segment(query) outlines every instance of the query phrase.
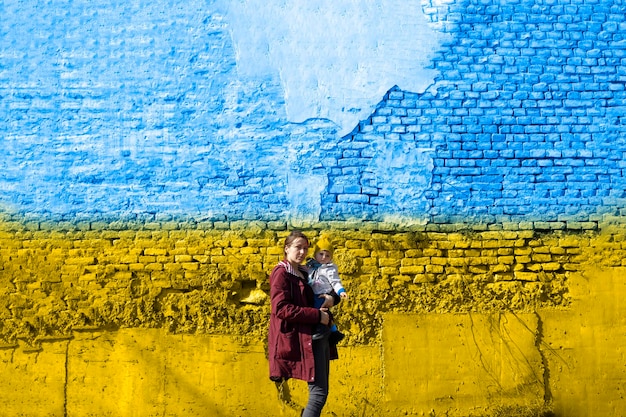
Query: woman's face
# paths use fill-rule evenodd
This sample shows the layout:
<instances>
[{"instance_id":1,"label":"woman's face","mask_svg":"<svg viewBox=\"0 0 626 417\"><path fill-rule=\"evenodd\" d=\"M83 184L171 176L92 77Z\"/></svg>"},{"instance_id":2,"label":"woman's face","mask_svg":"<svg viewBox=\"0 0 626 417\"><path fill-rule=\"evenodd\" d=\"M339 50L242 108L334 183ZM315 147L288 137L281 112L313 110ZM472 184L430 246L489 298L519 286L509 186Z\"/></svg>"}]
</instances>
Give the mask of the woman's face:
<instances>
[{"instance_id":1,"label":"woman's face","mask_svg":"<svg viewBox=\"0 0 626 417\"><path fill-rule=\"evenodd\" d=\"M289 245L285 249L285 259L290 263L295 265L300 264L304 261L308 253L309 246L305 238L297 238Z\"/></svg>"}]
</instances>

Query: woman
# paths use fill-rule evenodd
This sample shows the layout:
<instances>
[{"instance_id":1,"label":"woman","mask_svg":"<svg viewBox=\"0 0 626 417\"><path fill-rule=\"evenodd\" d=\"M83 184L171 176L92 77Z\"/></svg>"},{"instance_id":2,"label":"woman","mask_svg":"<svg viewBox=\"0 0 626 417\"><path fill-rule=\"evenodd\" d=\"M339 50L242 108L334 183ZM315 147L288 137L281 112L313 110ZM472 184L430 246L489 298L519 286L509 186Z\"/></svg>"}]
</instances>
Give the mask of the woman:
<instances>
[{"instance_id":1,"label":"woman","mask_svg":"<svg viewBox=\"0 0 626 417\"><path fill-rule=\"evenodd\" d=\"M330 346L327 336L314 341L312 336L315 325L320 323L328 325L331 320L327 309L341 300L336 294L326 295L327 299L321 309L314 308L314 294L307 282L307 271L302 265L308 253L309 242L306 236L298 231L294 231L285 239L284 250L284 259L273 270L270 276L270 288L271 308L268 351L269 355L270 377L273 381L282 381L292 378L308 381L309 397L308 403L302 414L303 417L319 417L328 395L329 379L329 360L337 358L336 346Z\"/></svg>"}]
</instances>

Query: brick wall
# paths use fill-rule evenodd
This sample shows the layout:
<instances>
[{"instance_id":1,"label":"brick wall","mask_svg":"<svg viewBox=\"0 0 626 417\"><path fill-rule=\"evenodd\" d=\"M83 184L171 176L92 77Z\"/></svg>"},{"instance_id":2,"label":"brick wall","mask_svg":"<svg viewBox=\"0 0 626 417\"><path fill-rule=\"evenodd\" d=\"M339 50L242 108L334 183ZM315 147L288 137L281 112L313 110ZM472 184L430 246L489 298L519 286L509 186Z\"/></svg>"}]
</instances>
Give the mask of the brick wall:
<instances>
[{"instance_id":1,"label":"brick wall","mask_svg":"<svg viewBox=\"0 0 626 417\"><path fill-rule=\"evenodd\" d=\"M587 229L624 215L624 87L625 73L624 6L618 1L476 1L421 4L431 27L447 39L436 51L425 50L437 75L429 89L421 94L393 87L370 115L342 139L328 123L289 124L278 109L284 104L279 79L240 80L227 19L217 6L199 2L160 1L143 4L108 0L94 3L53 0L42 7L15 1L3 3L0 85L3 146L2 206L7 211L58 221L163 220L166 216L196 220L249 220L282 221L287 217L348 221L352 220L451 223L498 223L532 221L580 222Z\"/></svg>"},{"instance_id":2,"label":"brick wall","mask_svg":"<svg viewBox=\"0 0 626 417\"><path fill-rule=\"evenodd\" d=\"M22 340L35 347L48 337L71 336L73 331L123 327L165 328L174 333L243 334L258 342L264 341L269 303L268 273L282 257L282 241L287 232L262 228L220 228L162 224L152 230L48 230L10 229L5 222L0 238L3 295L0 299L1 334L4 343L10 346ZM417 231L393 232L350 230L335 230L332 235L336 248L336 260L352 301L338 307L340 320L349 324L348 341L358 344L377 344L382 316L388 312L425 313L497 312L501 311L532 312L544 308L567 308L571 302L568 286L568 274L579 272L586 265L623 266L623 230L604 235L591 232L517 230L447 232L443 231ZM308 230L313 241L320 230Z\"/></svg>"},{"instance_id":3,"label":"brick wall","mask_svg":"<svg viewBox=\"0 0 626 417\"><path fill-rule=\"evenodd\" d=\"M360 124L348 138L349 147L362 145L361 158L342 159L339 166L352 166L357 173L340 181L351 186L340 189L330 201L341 203L343 194L367 194L378 213L395 211L394 200L383 201L407 186L405 182L395 183L390 179L407 167L401 165L376 180L376 149L394 148L389 156L403 161L406 152L423 153L432 165L432 173L410 207L401 207L401 212L422 214L430 221L441 223L460 221L496 223L520 220L545 220L595 222L623 214L625 188L623 175L625 94L624 41L620 31L626 27L623 4L612 1L584 2L554 1L470 2L425 7L435 26L455 36L437 55L432 64L441 74L427 93L417 94L395 88L390 91L370 118ZM364 200L351 202L344 197L345 205L363 204ZM333 212L329 203L326 211Z\"/></svg>"},{"instance_id":4,"label":"brick wall","mask_svg":"<svg viewBox=\"0 0 626 417\"><path fill-rule=\"evenodd\" d=\"M553 403L569 414L617 407L623 376L613 366L624 359L613 350L622 313L618 300L624 289L619 277L624 264L625 153L626 7L617 0L422 1L423 12L445 40L432 54L433 84L424 92L409 91L401 85L390 88L370 115L341 138L328 119L291 124L284 115L284 90L278 78L241 79L227 19L216 2L161 0L151 2L50 0L31 4L15 0L0 3L0 171L0 350L6 375L19 375L19 384L6 377L3 392L21 392L54 374L57 416L67 414L73 403L100 397L105 388L89 384L82 395L86 351L96 364L108 360L107 350L97 346L98 337L117 343L119 365L102 368L112 382L128 364L126 345L135 346L134 332L156 338L154 343L135 348L141 359L124 381L141 385L145 351L160 351L167 368L174 353L191 341L219 340L229 334L233 356L253 345L254 383L265 376L264 344L269 306L267 276L282 254L281 246L288 229L300 228L314 238L324 230L333 235L337 260L351 300L337 307L338 322L348 335L343 347L357 353L343 371L364 377L350 410L372 408L367 395L396 400L405 415L432 401L442 411L475 409L478 396L504 399L508 392L470 391L473 401L442 404L458 392L448 381L473 373L474 356L447 351L464 362L462 373L437 374L436 360L415 383L441 375L420 404L402 403L398 397L413 398L419 385L405 384L404 361L411 363L418 334L437 334L441 322L450 332L472 321L472 314L519 317L532 324L519 333L532 358L532 400L543 407ZM398 349L409 351L385 377L385 365L396 358L377 357L414 322L412 313L428 319L420 333L410 333ZM449 342L424 342L422 354L436 356ZM0 401L19 415L23 401L5 395ZM53 356L54 372L39 371L36 359ZM484 349L491 349L491 319L485 319ZM168 384L162 381L160 388L146 387L145 405ZM162 400L163 409L190 403L184 399ZM215 378L215 403L228 402ZM515 396L511 402L528 399L514 380ZM47 414L47 395L41 395L41 415ZM382 334L386 317L391 317L386 341ZM215 346L203 357L210 368ZM128 390L118 394L133 408ZM193 396L185 384L180 398ZM471 328L458 339L475 337ZM162 349L176 339L176 349ZM232 370L221 362L224 376Z\"/></svg>"}]
</instances>

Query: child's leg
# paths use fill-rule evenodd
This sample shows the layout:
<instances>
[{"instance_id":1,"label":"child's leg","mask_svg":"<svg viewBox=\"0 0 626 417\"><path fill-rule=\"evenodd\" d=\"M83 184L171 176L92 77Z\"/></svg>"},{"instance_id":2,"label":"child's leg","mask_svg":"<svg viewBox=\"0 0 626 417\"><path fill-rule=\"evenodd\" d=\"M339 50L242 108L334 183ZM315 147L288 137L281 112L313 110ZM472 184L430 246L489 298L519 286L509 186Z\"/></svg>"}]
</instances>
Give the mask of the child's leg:
<instances>
[{"instance_id":1,"label":"child's leg","mask_svg":"<svg viewBox=\"0 0 626 417\"><path fill-rule=\"evenodd\" d=\"M317 293L314 297L314 307L320 309L322 305L325 299L326 298L320 298L318 294Z\"/></svg>"},{"instance_id":2,"label":"child's leg","mask_svg":"<svg viewBox=\"0 0 626 417\"><path fill-rule=\"evenodd\" d=\"M327 326L320 323L315 326L313 337L313 340L318 340L324 337L327 337L330 331L328 326ZM322 305L325 299L326 298L319 298L319 294L316 294L314 300L314 307L319 309Z\"/></svg>"},{"instance_id":3,"label":"child's leg","mask_svg":"<svg viewBox=\"0 0 626 417\"><path fill-rule=\"evenodd\" d=\"M316 294L315 296L314 303L314 307L319 309L322 305L325 300L325 298L321 297L323 298L318 297L322 294ZM331 331L333 332L338 330L336 325L332 321L330 328Z\"/></svg>"}]
</instances>

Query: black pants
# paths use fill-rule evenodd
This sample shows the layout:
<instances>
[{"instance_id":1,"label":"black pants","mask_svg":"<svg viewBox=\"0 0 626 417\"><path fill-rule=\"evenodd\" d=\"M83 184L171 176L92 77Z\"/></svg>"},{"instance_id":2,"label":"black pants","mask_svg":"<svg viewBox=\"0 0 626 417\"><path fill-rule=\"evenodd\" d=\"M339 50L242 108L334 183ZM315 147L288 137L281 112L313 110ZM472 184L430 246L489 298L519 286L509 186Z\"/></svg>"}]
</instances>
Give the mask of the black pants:
<instances>
[{"instance_id":1,"label":"black pants","mask_svg":"<svg viewBox=\"0 0 626 417\"><path fill-rule=\"evenodd\" d=\"M315 363L315 381L308 384L309 392L309 398L308 403L303 412L302 417L319 417L326 402L329 390L329 373L330 353L328 336L321 339L313 341L312 345Z\"/></svg>"}]
</instances>

